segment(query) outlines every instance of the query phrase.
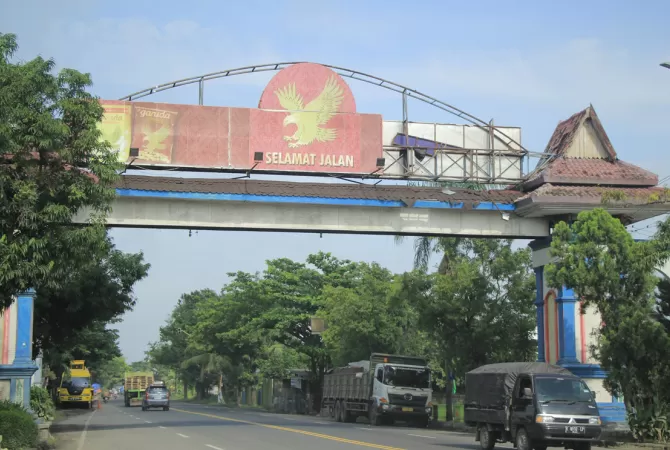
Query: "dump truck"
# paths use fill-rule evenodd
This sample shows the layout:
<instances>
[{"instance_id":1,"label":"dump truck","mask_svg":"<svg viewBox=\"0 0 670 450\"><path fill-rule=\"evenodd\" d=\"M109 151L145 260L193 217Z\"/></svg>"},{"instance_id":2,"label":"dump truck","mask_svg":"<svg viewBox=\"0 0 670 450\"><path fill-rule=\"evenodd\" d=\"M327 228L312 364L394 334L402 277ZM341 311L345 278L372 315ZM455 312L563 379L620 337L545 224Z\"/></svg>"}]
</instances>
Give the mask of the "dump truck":
<instances>
[{"instance_id":1,"label":"dump truck","mask_svg":"<svg viewBox=\"0 0 670 450\"><path fill-rule=\"evenodd\" d=\"M464 408L464 422L476 429L475 441L479 441L481 449L492 450L497 442L513 442L518 450L544 450L548 447L559 447L578 450L591 450L591 444L597 441L601 434L602 426L594 394L582 380L563 367L542 363L515 362L485 365L466 373L466 392Z\"/></svg>"},{"instance_id":2,"label":"dump truck","mask_svg":"<svg viewBox=\"0 0 670 450\"><path fill-rule=\"evenodd\" d=\"M70 362L70 368L63 374L58 392L58 398L62 407L75 406L84 406L88 408L92 408L95 395L91 382L91 375L85 364L85 360L74 360Z\"/></svg>"},{"instance_id":3,"label":"dump truck","mask_svg":"<svg viewBox=\"0 0 670 450\"><path fill-rule=\"evenodd\" d=\"M154 383L154 376L152 372L126 372L124 378L124 403L126 407L135 406L141 406L144 396L146 390L150 385Z\"/></svg>"},{"instance_id":4,"label":"dump truck","mask_svg":"<svg viewBox=\"0 0 670 450\"><path fill-rule=\"evenodd\" d=\"M331 369L324 377L322 411L339 422L355 422L358 416L367 417L372 425L378 426L384 423L392 424L396 419L413 423L421 427L427 427L432 417L432 399L431 374L425 358L418 357L373 353L369 359L350 363L345 367Z\"/></svg>"}]
</instances>

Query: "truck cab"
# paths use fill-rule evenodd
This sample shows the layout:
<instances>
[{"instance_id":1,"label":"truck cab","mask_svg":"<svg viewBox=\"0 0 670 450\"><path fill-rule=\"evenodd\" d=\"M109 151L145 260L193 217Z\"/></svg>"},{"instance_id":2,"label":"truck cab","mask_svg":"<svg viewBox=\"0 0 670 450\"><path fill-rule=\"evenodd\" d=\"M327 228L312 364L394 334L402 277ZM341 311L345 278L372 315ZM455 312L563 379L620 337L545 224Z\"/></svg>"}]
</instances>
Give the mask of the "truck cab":
<instances>
[{"instance_id":1,"label":"truck cab","mask_svg":"<svg viewBox=\"0 0 670 450\"><path fill-rule=\"evenodd\" d=\"M557 376L553 374L529 374L518 377L511 405L510 427L514 430L523 427L530 443L539 447L569 444L576 449L588 449L591 443L601 436L601 421L594 395L583 381L575 376ZM517 430L516 437L518 442L520 436Z\"/></svg>"},{"instance_id":2,"label":"truck cab","mask_svg":"<svg viewBox=\"0 0 670 450\"><path fill-rule=\"evenodd\" d=\"M86 368L84 360L72 360L69 369L62 377L60 386L58 390L58 398L60 403L64 408L70 405L85 406L92 409L94 397L94 390L91 383L91 376L89 370Z\"/></svg>"},{"instance_id":3,"label":"truck cab","mask_svg":"<svg viewBox=\"0 0 670 450\"><path fill-rule=\"evenodd\" d=\"M386 421L391 423L396 419L413 422L420 427L424 427L428 425L432 416L432 399L431 372L423 360L414 361L406 357L402 359L389 355L375 365L372 395L373 403L370 414L370 421L374 423Z\"/></svg>"}]
</instances>

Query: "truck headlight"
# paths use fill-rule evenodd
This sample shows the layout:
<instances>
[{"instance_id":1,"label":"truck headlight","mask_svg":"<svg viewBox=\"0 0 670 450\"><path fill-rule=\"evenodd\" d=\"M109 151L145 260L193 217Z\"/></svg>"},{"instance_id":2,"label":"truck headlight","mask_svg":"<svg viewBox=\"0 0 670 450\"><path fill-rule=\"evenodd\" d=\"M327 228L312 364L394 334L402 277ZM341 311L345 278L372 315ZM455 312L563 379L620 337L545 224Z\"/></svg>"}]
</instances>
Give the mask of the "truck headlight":
<instances>
[{"instance_id":1,"label":"truck headlight","mask_svg":"<svg viewBox=\"0 0 670 450\"><path fill-rule=\"evenodd\" d=\"M536 423L553 423L554 421L554 417L545 415L537 415L536 418Z\"/></svg>"},{"instance_id":2,"label":"truck headlight","mask_svg":"<svg viewBox=\"0 0 670 450\"><path fill-rule=\"evenodd\" d=\"M589 420L589 424L594 425L599 425L601 424L601 420L600 417L591 417Z\"/></svg>"},{"instance_id":3,"label":"truck headlight","mask_svg":"<svg viewBox=\"0 0 670 450\"><path fill-rule=\"evenodd\" d=\"M382 407L383 410L387 410L389 409L389 405L387 404L383 404Z\"/></svg>"},{"instance_id":4,"label":"truck headlight","mask_svg":"<svg viewBox=\"0 0 670 450\"><path fill-rule=\"evenodd\" d=\"M432 412L432 408L430 407L426 407L425 410L426 413L430 414Z\"/></svg>"}]
</instances>

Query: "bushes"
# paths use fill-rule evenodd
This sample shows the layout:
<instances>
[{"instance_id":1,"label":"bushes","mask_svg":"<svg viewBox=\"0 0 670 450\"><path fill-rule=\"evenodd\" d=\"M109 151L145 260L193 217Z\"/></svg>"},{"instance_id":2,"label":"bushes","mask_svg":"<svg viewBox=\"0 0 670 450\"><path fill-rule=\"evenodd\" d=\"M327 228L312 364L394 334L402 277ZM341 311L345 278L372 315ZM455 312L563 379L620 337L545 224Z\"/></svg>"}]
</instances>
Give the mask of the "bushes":
<instances>
[{"instance_id":1,"label":"bushes","mask_svg":"<svg viewBox=\"0 0 670 450\"><path fill-rule=\"evenodd\" d=\"M49 392L44 388L37 386L32 386L30 394L30 406L35 415L45 421L52 421L55 416L55 406Z\"/></svg>"},{"instance_id":2,"label":"bushes","mask_svg":"<svg viewBox=\"0 0 670 450\"><path fill-rule=\"evenodd\" d=\"M37 441L38 433L37 425L35 424L32 416L25 410L13 408L4 410L0 410L0 435L3 437L2 446L10 450L17 450L27 448L35 447Z\"/></svg>"},{"instance_id":3,"label":"bushes","mask_svg":"<svg viewBox=\"0 0 670 450\"><path fill-rule=\"evenodd\" d=\"M670 427L668 422L670 418L670 409L669 405L655 401L653 404L646 407L636 408L636 412L628 414L628 422L634 438L640 442L666 442L670 441Z\"/></svg>"}]
</instances>

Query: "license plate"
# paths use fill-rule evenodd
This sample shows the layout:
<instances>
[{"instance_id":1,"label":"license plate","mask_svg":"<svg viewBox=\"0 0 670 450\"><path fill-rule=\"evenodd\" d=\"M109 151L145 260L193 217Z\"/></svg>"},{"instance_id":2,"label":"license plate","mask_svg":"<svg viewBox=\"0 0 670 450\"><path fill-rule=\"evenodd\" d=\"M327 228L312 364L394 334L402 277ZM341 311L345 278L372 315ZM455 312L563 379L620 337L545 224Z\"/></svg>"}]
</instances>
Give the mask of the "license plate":
<instances>
[{"instance_id":1,"label":"license plate","mask_svg":"<svg viewBox=\"0 0 670 450\"><path fill-rule=\"evenodd\" d=\"M404 412L412 412L413 410L413 408L409 407L403 407L402 410Z\"/></svg>"},{"instance_id":2,"label":"license plate","mask_svg":"<svg viewBox=\"0 0 670 450\"><path fill-rule=\"evenodd\" d=\"M568 434L584 434L585 432L585 427L581 426L565 426L565 433Z\"/></svg>"}]
</instances>

